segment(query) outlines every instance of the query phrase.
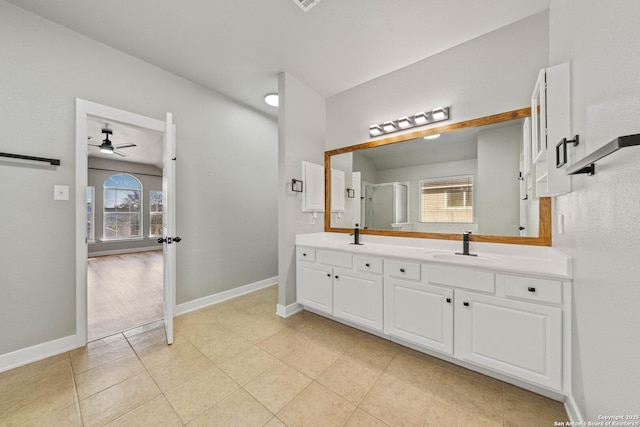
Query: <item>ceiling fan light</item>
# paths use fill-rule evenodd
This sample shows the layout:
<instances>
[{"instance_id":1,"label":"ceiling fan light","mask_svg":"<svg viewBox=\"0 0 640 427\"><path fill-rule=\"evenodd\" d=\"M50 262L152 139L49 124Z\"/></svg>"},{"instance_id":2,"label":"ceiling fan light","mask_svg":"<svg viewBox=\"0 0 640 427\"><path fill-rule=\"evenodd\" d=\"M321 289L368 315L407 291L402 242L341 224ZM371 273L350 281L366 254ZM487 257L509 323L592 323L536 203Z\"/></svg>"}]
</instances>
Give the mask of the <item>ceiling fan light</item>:
<instances>
[{"instance_id":1,"label":"ceiling fan light","mask_svg":"<svg viewBox=\"0 0 640 427\"><path fill-rule=\"evenodd\" d=\"M103 146L100 147L100 152L107 154L112 154L113 152L113 147Z\"/></svg>"}]
</instances>

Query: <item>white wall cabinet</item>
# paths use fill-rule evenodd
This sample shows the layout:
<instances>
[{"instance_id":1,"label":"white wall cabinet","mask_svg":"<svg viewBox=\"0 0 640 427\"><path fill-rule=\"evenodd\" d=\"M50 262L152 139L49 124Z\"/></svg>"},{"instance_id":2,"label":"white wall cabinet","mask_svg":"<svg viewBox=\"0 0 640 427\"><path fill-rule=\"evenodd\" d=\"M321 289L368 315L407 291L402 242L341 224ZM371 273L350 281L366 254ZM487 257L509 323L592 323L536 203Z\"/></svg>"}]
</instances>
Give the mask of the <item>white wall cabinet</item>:
<instances>
[{"instance_id":1,"label":"white wall cabinet","mask_svg":"<svg viewBox=\"0 0 640 427\"><path fill-rule=\"evenodd\" d=\"M570 73L569 62L540 70L538 79L535 84L531 100L532 111L531 122L531 155L532 163L536 167L531 169L532 173L532 181L535 187L531 196L536 197L554 196L570 192L570 178L566 173L567 164L560 168L556 168L556 144L563 138L571 139L570 116Z\"/></svg>"},{"instance_id":2,"label":"white wall cabinet","mask_svg":"<svg viewBox=\"0 0 640 427\"><path fill-rule=\"evenodd\" d=\"M455 347L456 357L496 370L521 379L554 389L561 389L562 383L562 312L560 308L456 290L455 323Z\"/></svg>"},{"instance_id":3,"label":"white wall cabinet","mask_svg":"<svg viewBox=\"0 0 640 427\"><path fill-rule=\"evenodd\" d=\"M453 289L392 278L385 278L385 333L400 338L409 342L448 354L453 354Z\"/></svg>"},{"instance_id":4,"label":"white wall cabinet","mask_svg":"<svg viewBox=\"0 0 640 427\"><path fill-rule=\"evenodd\" d=\"M485 268L473 268L392 258L387 259L344 251L297 246L297 281L298 303L314 311L365 329L425 351L436 351L449 361L463 361L518 380L558 392L563 392L563 379L565 339L565 305L570 304L568 282L526 275L497 273Z\"/></svg>"}]
</instances>

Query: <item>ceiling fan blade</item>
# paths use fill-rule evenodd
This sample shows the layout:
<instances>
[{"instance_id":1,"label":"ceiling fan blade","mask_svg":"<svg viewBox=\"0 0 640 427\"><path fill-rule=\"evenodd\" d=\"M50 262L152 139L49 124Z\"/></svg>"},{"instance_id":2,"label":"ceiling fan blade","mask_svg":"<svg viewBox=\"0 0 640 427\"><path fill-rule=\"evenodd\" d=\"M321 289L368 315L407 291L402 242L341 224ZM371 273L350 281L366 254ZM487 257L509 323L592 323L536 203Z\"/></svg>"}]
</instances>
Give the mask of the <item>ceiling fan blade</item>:
<instances>
[{"instance_id":1,"label":"ceiling fan blade","mask_svg":"<svg viewBox=\"0 0 640 427\"><path fill-rule=\"evenodd\" d=\"M100 147L102 146L98 144L88 144L89 146Z\"/></svg>"},{"instance_id":2,"label":"ceiling fan blade","mask_svg":"<svg viewBox=\"0 0 640 427\"><path fill-rule=\"evenodd\" d=\"M127 144L122 144L114 146L114 148L119 149L135 147L137 145L133 143L125 143Z\"/></svg>"},{"instance_id":3,"label":"ceiling fan blade","mask_svg":"<svg viewBox=\"0 0 640 427\"><path fill-rule=\"evenodd\" d=\"M113 152L113 153L118 155L122 157L126 157L128 156L124 153L118 151L114 149Z\"/></svg>"}]
</instances>

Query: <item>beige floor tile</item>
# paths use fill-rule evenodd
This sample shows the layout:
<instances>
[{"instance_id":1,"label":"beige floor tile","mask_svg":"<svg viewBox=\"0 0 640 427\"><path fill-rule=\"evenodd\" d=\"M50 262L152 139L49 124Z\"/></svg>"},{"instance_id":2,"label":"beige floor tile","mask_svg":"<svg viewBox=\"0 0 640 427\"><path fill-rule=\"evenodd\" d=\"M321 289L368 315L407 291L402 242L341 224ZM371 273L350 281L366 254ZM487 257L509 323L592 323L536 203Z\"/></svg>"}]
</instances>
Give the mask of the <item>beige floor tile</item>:
<instances>
[{"instance_id":1,"label":"beige floor tile","mask_svg":"<svg viewBox=\"0 0 640 427\"><path fill-rule=\"evenodd\" d=\"M241 310L248 310L254 307L263 303L264 299L261 298L253 293L249 294L238 297L231 300L231 304L235 307Z\"/></svg>"},{"instance_id":2,"label":"beige floor tile","mask_svg":"<svg viewBox=\"0 0 640 427\"><path fill-rule=\"evenodd\" d=\"M335 325L331 325L329 329L311 338L315 343L339 354L341 354L347 351L354 346L356 342L362 333L354 329L348 332L346 329L335 327Z\"/></svg>"},{"instance_id":3,"label":"beige floor tile","mask_svg":"<svg viewBox=\"0 0 640 427\"><path fill-rule=\"evenodd\" d=\"M316 378L316 381L357 406L380 376L382 371L378 369L373 369L348 356L344 355L325 370Z\"/></svg>"},{"instance_id":4,"label":"beige floor tile","mask_svg":"<svg viewBox=\"0 0 640 427\"><path fill-rule=\"evenodd\" d=\"M291 353L283 358L283 361L290 365L304 374L311 378L315 378L323 371L335 362L340 356L340 354L314 343L309 343L295 352Z\"/></svg>"},{"instance_id":5,"label":"beige floor tile","mask_svg":"<svg viewBox=\"0 0 640 427\"><path fill-rule=\"evenodd\" d=\"M245 384L262 373L279 365L278 359L256 346L252 346L233 357L223 362L219 365L223 371L241 385Z\"/></svg>"},{"instance_id":6,"label":"beige floor tile","mask_svg":"<svg viewBox=\"0 0 640 427\"><path fill-rule=\"evenodd\" d=\"M144 367L135 354L124 357L84 372L75 376L76 386L79 400L87 397L125 380L133 377L145 371Z\"/></svg>"},{"instance_id":7,"label":"beige floor tile","mask_svg":"<svg viewBox=\"0 0 640 427\"><path fill-rule=\"evenodd\" d=\"M274 305L278 302L278 284L259 290L253 293L256 296L267 302L273 303ZM275 305L274 309L275 311Z\"/></svg>"},{"instance_id":8,"label":"beige floor tile","mask_svg":"<svg viewBox=\"0 0 640 427\"><path fill-rule=\"evenodd\" d=\"M142 373L137 376L120 383L80 401L80 407L82 414L83 420L86 426L103 425L125 414L149 401L161 393L151 377L146 373Z\"/></svg>"},{"instance_id":9,"label":"beige floor tile","mask_svg":"<svg viewBox=\"0 0 640 427\"><path fill-rule=\"evenodd\" d=\"M107 427L136 427L151 426L174 427L178 427L183 425L178 416L169 403L163 395L159 395L153 399L109 423Z\"/></svg>"},{"instance_id":10,"label":"beige floor tile","mask_svg":"<svg viewBox=\"0 0 640 427\"><path fill-rule=\"evenodd\" d=\"M443 376L436 393L435 398L464 412L476 414L475 416L496 422L502 422L504 410L503 399L503 392L480 382L447 371Z\"/></svg>"},{"instance_id":11,"label":"beige floor tile","mask_svg":"<svg viewBox=\"0 0 640 427\"><path fill-rule=\"evenodd\" d=\"M13 426L20 427L62 426L69 427L77 426L78 427L82 426L82 422L78 403L74 404L54 410L46 410L41 407L35 407L29 408L24 411L10 415L3 413L0 417L0 425L9 427Z\"/></svg>"},{"instance_id":12,"label":"beige floor tile","mask_svg":"<svg viewBox=\"0 0 640 427\"><path fill-rule=\"evenodd\" d=\"M282 359L288 355L305 347L309 342L307 338L289 329L284 329L274 334L257 344L257 345L277 358Z\"/></svg>"},{"instance_id":13,"label":"beige floor tile","mask_svg":"<svg viewBox=\"0 0 640 427\"><path fill-rule=\"evenodd\" d=\"M287 427L280 419L274 416L265 424L264 425L263 427Z\"/></svg>"},{"instance_id":14,"label":"beige floor tile","mask_svg":"<svg viewBox=\"0 0 640 427\"><path fill-rule=\"evenodd\" d=\"M137 352L139 352L144 349L157 345L167 345L166 338L166 333L164 327L164 323L159 322L152 324L156 327L151 327L147 330L144 330L145 326L140 327L123 333L133 349Z\"/></svg>"},{"instance_id":15,"label":"beige floor tile","mask_svg":"<svg viewBox=\"0 0 640 427\"><path fill-rule=\"evenodd\" d=\"M313 382L281 410L276 414L285 424L291 427L298 426L343 426L355 410L355 405L352 404L316 382Z\"/></svg>"},{"instance_id":16,"label":"beige floor tile","mask_svg":"<svg viewBox=\"0 0 640 427\"><path fill-rule=\"evenodd\" d=\"M383 370L387 367L394 357L400 354L396 349L396 345L377 337L373 337L366 335L356 340L353 346L347 350L345 354L375 369L379 369Z\"/></svg>"},{"instance_id":17,"label":"beige floor tile","mask_svg":"<svg viewBox=\"0 0 640 427\"><path fill-rule=\"evenodd\" d=\"M504 393L504 425L512 427L539 427L553 426L555 421L566 421L568 418L565 411L538 404L539 399L535 398L531 400L524 399L520 396L510 393Z\"/></svg>"},{"instance_id":18,"label":"beige floor tile","mask_svg":"<svg viewBox=\"0 0 640 427\"><path fill-rule=\"evenodd\" d=\"M399 380L403 381L416 387L426 393L430 394L434 394L445 371L441 368L429 362L404 354L399 354L389 364L384 373L391 376Z\"/></svg>"},{"instance_id":19,"label":"beige floor tile","mask_svg":"<svg viewBox=\"0 0 640 427\"><path fill-rule=\"evenodd\" d=\"M252 380L244 386L246 390L268 409L275 414L281 409L307 386L313 380L284 363L280 362L278 367L265 372Z\"/></svg>"},{"instance_id":20,"label":"beige floor tile","mask_svg":"<svg viewBox=\"0 0 640 427\"><path fill-rule=\"evenodd\" d=\"M262 301L259 305L253 307L247 310L247 312L261 319L268 318L272 319L276 319L280 318L276 315L277 303L273 302Z\"/></svg>"},{"instance_id":21,"label":"beige floor tile","mask_svg":"<svg viewBox=\"0 0 640 427\"><path fill-rule=\"evenodd\" d=\"M136 353L145 367L149 369L174 359L177 359L189 354L197 352L197 349L185 338L180 334L174 334L174 343L170 345L167 344L164 335L161 341L155 343L136 350Z\"/></svg>"},{"instance_id":22,"label":"beige floor tile","mask_svg":"<svg viewBox=\"0 0 640 427\"><path fill-rule=\"evenodd\" d=\"M284 329L286 327L275 320L254 318L255 320L237 325L231 326L230 329L251 342L256 343L261 341Z\"/></svg>"},{"instance_id":23,"label":"beige floor tile","mask_svg":"<svg viewBox=\"0 0 640 427\"><path fill-rule=\"evenodd\" d=\"M273 414L266 409L254 398L243 389L239 389L204 413L187 424L191 427L203 426L201 427L222 426L235 427L262 426L272 418Z\"/></svg>"},{"instance_id":24,"label":"beige floor tile","mask_svg":"<svg viewBox=\"0 0 640 427\"><path fill-rule=\"evenodd\" d=\"M77 403L77 398L72 371L69 360L65 359L54 365L49 365L45 372L54 372L50 375L44 374L27 377L24 383L12 384L11 388L2 391L3 399L0 403L0 414L6 417L29 415L29 412L38 411L53 412L73 404ZM13 379L19 380L19 376Z\"/></svg>"},{"instance_id":25,"label":"beige floor tile","mask_svg":"<svg viewBox=\"0 0 640 427\"><path fill-rule=\"evenodd\" d=\"M361 409L357 409L351 416L345 425L345 427L384 427L389 425L376 418Z\"/></svg>"},{"instance_id":26,"label":"beige floor tile","mask_svg":"<svg viewBox=\"0 0 640 427\"><path fill-rule=\"evenodd\" d=\"M170 390L165 393L166 397L182 421L186 423L204 412L218 402L239 388L238 384L235 382L217 367L211 366L210 368L187 381Z\"/></svg>"},{"instance_id":27,"label":"beige floor tile","mask_svg":"<svg viewBox=\"0 0 640 427\"><path fill-rule=\"evenodd\" d=\"M143 333L148 333L157 330L161 330L164 334L164 320L159 320L154 322L148 323L132 329L127 330L122 333L126 338L131 338L136 335ZM175 327L175 319L174 321L174 329Z\"/></svg>"},{"instance_id":28,"label":"beige floor tile","mask_svg":"<svg viewBox=\"0 0 640 427\"><path fill-rule=\"evenodd\" d=\"M505 397L512 397L524 401L528 401L551 409L562 414L566 414L565 408L563 403L529 391L513 385L505 383L503 383L503 390L505 394Z\"/></svg>"},{"instance_id":29,"label":"beige floor tile","mask_svg":"<svg viewBox=\"0 0 640 427\"><path fill-rule=\"evenodd\" d=\"M126 339L122 334L119 334L89 343L84 347L71 351L70 356L74 374L78 374L101 365L107 363L125 356L133 354L133 350Z\"/></svg>"},{"instance_id":30,"label":"beige floor tile","mask_svg":"<svg viewBox=\"0 0 640 427\"><path fill-rule=\"evenodd\" d=\"M166 392L179 385L204 372L213 366L210 360L197 351L186 353L180 357L172 359L148 369L149 373L162 391Z\"/></svg>"},{"instance_id":31,"label":"beige floor tile","mask_svg":"<svg viewBox=\"0 0 640 427\"><path fill-rule=\"evenodd\" d=\"M471 370L458 365L442 361L440 365L446 370L453 372L457 374L482 383L488 386L498 389L502 389L504 385L502 381L477 372Z\"/></svg>"},{"instance_id":32,"label":"beige floor tile","mask_svg":"<svg viewBox=\"0 0 640 427\"><path fill-rule=\"evenodd\" d=\"M430 409L425 427L439 427L443 426L458 427L466 427L470 426L485 427L497 427L502 426L502 422L488 420L481 418L476 413L466 412L435 399L434 399Z\"/></svg>"},{"instance_id":33,"label":"beige floor tile","mask_svg":"<svg viewBox=\"0 0 640 427\"><path fill-rule=\"evenodd\" d=\"M72 376L72 371L69 357L66 352L63 357L56 356L11 370L0 374L0 408L2 403L10 400L25 399L42 387L42 382L49 383L63 382Z\"/></svg>"},{"instance_id":34,"label":"beige floor tile","mask_svg":"<svg viewBox=\"0 0 640 427\"><path fill-rule=\"evenodd\" d=\"M251 342L239 335L233 332L225 330L225 332L219 335L215 340L200 347L199 350L214 363L219 364L252 346Z\"/></svg>"},{"instance_id":35,"label":"beige floor tile","mask_svg":"<svg viewBox=\"0 0 640 427\"><path fill-rule=\"evenodd\" d=\"M216 340L221 335L228 331L226 328L204 314L190 321L189 327L180 329L180 334L185 337L188 341L196 347L199 348Z\"/></svg>"},{"instance_id":36,"label":"beige floor tile","mask_svg":"<svg viewBox=\"0 0 640 427\"><path fill-rule=\"evenodd\" d=\"M426 421L427 415L432 402L432 396L424 392L417 388L384 373L358 406L363 410L386 423L395 426L422 426Z\"/></svg>"}]
</instances>

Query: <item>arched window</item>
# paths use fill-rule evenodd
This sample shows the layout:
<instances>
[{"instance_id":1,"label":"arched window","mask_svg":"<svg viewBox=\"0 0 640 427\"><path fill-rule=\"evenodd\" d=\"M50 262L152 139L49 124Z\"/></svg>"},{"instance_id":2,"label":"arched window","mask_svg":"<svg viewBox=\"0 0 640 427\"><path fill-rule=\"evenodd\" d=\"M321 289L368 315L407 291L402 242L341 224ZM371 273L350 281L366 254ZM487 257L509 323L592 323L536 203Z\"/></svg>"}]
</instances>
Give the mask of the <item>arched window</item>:
<instances>
[{"instance_id":1,"label":"arched window","mask_svg":"<svg viewBox=\"0 0 640 427\"><path fill-rule=\"evenodd\" d=\"M142 217L141 213L142 207L142 185L140 181L133 176L126 174L117 174L111 176L104 181L104 239L123 239L137 237L142 237Z\"/></svg>"}]
</instances>

